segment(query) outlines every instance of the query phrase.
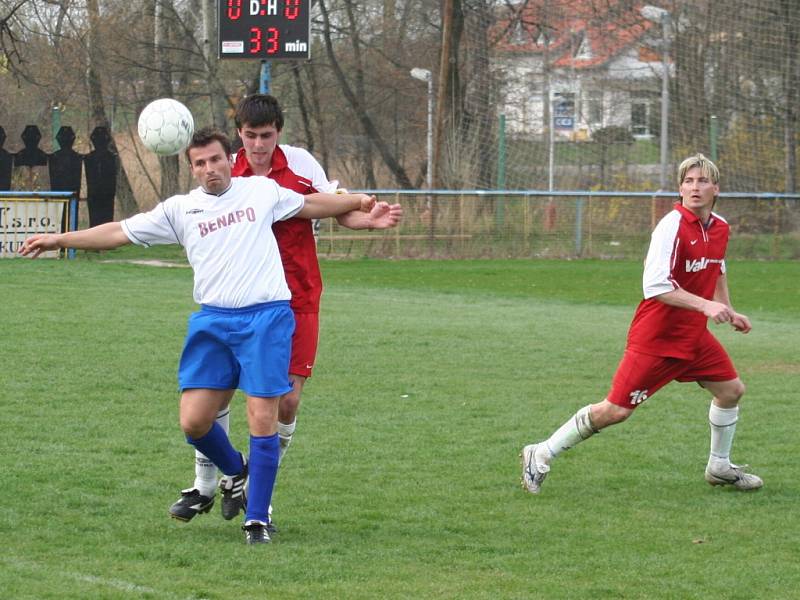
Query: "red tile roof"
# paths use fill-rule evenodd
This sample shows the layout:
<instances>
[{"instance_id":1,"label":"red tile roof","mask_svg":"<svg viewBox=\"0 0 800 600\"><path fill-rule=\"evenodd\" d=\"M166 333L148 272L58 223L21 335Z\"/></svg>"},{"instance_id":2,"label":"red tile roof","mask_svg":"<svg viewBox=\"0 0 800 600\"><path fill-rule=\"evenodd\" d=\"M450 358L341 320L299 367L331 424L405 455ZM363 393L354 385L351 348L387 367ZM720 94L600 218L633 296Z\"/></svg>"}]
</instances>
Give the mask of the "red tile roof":
<instances>
[{"instance_id":1,"label":"red tile roof","mask_svg":"<svg viewBox=\"0 0 800 600\"><path fill-rule=\"evenodd\" d=\"M491 38L497 40L495 48L505 54L524 54L543 55L549 51L554 66L575 69L584 69L604 65L627 48L636 43L656 24L641 16L640 11L643 2L631 3L620 0L530 0L524 4L518 4L500 9L504 15L494 24ZM581 43L589 44L590 58L575 57ZM539 42L544 34L550 37L549 47Z\"/></svg>"}]
</instances>

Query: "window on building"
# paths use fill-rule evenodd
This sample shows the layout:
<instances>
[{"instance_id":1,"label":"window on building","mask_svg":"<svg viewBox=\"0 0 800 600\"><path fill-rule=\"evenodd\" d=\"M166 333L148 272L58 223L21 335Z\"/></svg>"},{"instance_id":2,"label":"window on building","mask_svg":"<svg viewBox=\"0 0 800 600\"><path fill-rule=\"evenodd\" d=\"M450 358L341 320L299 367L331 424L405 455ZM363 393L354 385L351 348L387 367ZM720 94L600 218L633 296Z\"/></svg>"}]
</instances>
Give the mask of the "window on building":
<instances>
[{"instance_id":1,"label":"window on building","mask_svg":"<svg viewBox=\"0 0 800 600\"><path fill-rule=\"evenodd\" d=\"M631 101L631 121L630 119L631 133L635 136L648 137L657 135L659 131L660 113L660 105L658 96L655 94L647 94L642 93L632 96Z\"/></svg>"},{"instance_id":2,"label":"window on building","mask_svg":"<svg viewBox=\"0 0 800 600\"><path fill-rule=\"evenodd\" d=\"M594 126L603 124L603 97L602 92L589 92L586 102L586 119L589 124Z\"/></svg>"},{"instance_id":3,"label":"window on building","mask_svg":"<svg viewBox=\"0 0 800 600\"><path fill-rule=\"evenodd\" d=\"M527 43L531 40L528 31L524 26L521 21L517 21L514 27L513 32L511 38L513 43L518 45L522 45Z\"/></svg>"},{"instance_id":4,"label":"window on building","mask_svg":"<svg viewBox=\"0 0 800 600\"><path fill-rule=\"evenodd\" d=\"M650 133L647 126L648 120L647 116L648 110L648 106L645 102L637 101L633 101L631 105L631 131L633 135L640 136L648 135Z\"/></svg>"},{"instance_id":5,"label":"window on building","mask_svg":"<svg viewBox=\"0 0 800 600\"><path fill-rule=\"evenodd\" d=\"M576 49L574 53L574 58L579 59L587 60L593 58L592 52L591 45L588 38L585 34L581 34L577 41Z\"/></svg>"},{"instance_id":6,"label":"window on building","mask_svg":"<svg viewBox=\"0 0 800 600\"><path fill-rule=\"evenodd\" d=\"M536 44L543 47L548 46L551 40L550 35L547 31L540 26L538 29L538 33L536 41Z\"/></svg>"}]
</instances>

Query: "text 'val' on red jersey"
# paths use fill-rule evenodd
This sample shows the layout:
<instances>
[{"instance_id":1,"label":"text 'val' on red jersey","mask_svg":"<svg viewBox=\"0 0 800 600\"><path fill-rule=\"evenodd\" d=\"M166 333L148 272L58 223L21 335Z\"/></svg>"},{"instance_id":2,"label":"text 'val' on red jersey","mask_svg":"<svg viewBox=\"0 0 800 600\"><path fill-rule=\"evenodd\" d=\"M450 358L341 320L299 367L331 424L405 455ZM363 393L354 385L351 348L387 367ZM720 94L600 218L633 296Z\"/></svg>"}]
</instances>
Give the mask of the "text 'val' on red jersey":
<instances>
[{"instance_id":1,"label":"text 'val' on red jersey","mask_svg":"<svg viewBox=\"0 0 800 600\"><path fill-rule=\"evenodd\" d=\"M718 279L725 271L725 256L729 235L729 224L713 211L707 223L703 223L697 215L677 203L672 210L658 224L653 232L645 264L643 279L644 298L637 308L628 335L627 348L636 352L657 356L690 359L694 358L697 343L707 328L707 317L701 312L667 305L653 297L680 288L708 300L713 299Z\"/></svg>"},{"instance_id":2,"label":"text 'val' on red jersey","mask_svg":"<svg viewBox=\"0 0 800 600\"><path fill-rule=\"evenodd\" d=\"M272 227L279 248L287 283L292 295L291 307L295 313L319 313L322 288L322 281L311 220L294 217L284 221L276 222ZM337 186L336 182L329 182L323 169L310 153L304 149L286 145L275 146L271 161L271 170L267 176L275 181L282 187L304 194L319 192L334 192ZM231 175L244 177L254 175L243 149L235 157Z\"/></svg>"}]
</instances>

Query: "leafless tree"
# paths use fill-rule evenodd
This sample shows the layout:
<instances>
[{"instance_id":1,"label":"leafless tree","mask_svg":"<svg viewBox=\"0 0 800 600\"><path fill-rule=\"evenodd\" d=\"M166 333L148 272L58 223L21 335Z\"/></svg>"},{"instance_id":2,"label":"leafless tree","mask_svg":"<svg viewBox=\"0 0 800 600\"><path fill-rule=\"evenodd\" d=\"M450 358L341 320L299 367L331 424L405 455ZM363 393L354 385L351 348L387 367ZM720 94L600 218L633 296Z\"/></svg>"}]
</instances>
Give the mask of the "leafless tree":
<instances>
[{"instance_id":1,"label":"leafless tree","mask_svg":"<svg viewBox=\"0 0 800 600\"><path fill-rule=\"evenodd\" d=\"M327 59L339 85L339 89L363 131L367 141L360 149L367 185L374 184L375 177L370 155L371 146L375 148L399 185L405 188L411 187L411 182L405 169L380 130L370 108L372 91L368 92L365 82L367 66L364 61L362 53L364 44L360 32L362 21L356 17L356 7L353 0L341 0L342 13L335 21L326 0L317 0L322 14L322 33L324 40ZM350 50L347 73L341 62L341 37L349 40ZM337 45L334 38L340 41Z\"/></svg>"}]
</instances>

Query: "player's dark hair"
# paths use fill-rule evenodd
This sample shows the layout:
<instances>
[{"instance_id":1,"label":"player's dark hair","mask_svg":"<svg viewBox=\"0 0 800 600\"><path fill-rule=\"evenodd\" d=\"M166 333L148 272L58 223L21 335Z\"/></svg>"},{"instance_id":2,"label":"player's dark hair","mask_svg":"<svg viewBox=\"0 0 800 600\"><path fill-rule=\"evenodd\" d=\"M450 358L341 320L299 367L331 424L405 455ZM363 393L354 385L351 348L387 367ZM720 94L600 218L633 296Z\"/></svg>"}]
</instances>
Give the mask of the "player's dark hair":
<instances>
[{"instance_id":1,"label":"player's dark hair","mask_svg":"<svg viewBox=\"0 0 800 600\"><path fill-rule=\"evenodd\" d=\"M204 127L194 132L190 142L185 151L185 156L191 165L191 160L189 155L189 151L194 148L199 148L207 146L215 141L219 142L222 146L226 156L231 156L231 142L228 136L220 130L214 127Z\"/></svg>"},{"instance_id":2,"label":"player's dark hair","mask_svg":"<svg viewBox=\"0 0 800 600\"><path fill-rule=\"evenodd\" d=\"M235 124L237 129L240 129L246 125L253 127L259 127L267 125L273 125L278 131L282 130L284 123L284 119L281 107L276 98L270 95L257 93L247 96L240 102L236 110L235 117Z\"/></svg>"}]
</instances>

